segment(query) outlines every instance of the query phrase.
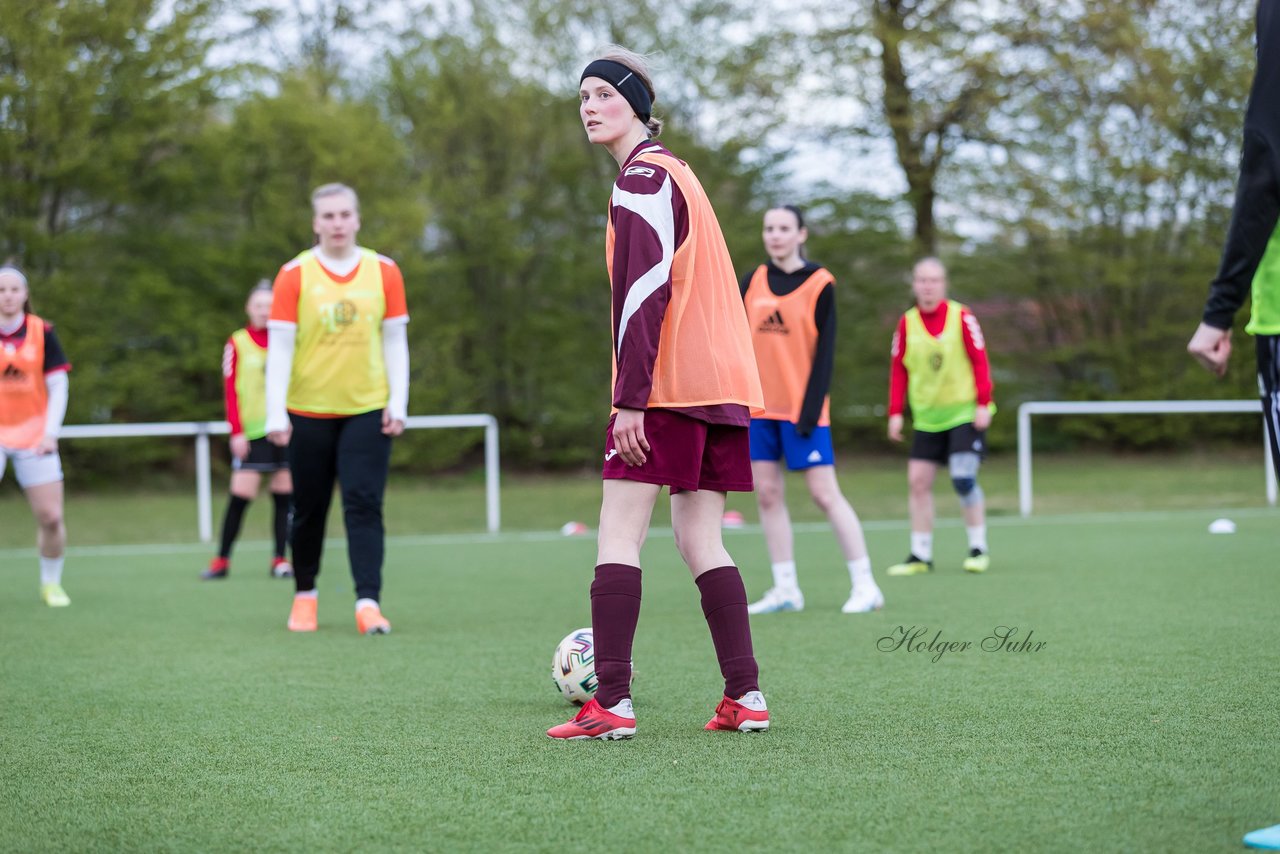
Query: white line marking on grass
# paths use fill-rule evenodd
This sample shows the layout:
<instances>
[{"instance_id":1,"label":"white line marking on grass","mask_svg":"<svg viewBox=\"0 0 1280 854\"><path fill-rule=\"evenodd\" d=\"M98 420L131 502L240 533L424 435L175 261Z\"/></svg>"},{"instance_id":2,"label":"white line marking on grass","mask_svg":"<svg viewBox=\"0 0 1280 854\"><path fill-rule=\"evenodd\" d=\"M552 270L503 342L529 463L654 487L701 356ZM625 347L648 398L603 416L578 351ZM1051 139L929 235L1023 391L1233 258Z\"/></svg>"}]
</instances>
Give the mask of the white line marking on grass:
<instances>
[{"instance_id":1,"label":"white line marking on grass","mask_svg":"<svg viewBox=\"0 0 1280 854\"><path fill-rule=\"evenodd\" d=\"M1071 526L1085 525L1089 526L1169 521L1200 517L1209 519L1226 514L1238 519L1280 518L1275 509L1262 507L1249 508L1091 513L1037 516L1026 519L1016 516L988 516L988 527ZM584 541L594 542L593 536L565 537L557 531L529 531L493 534L485 533L427 534L387 536L387 546L482 545L496 543L528 543ZM88 557L187 555L208 555L213 553L208 544L192 543L132 544L71 547L66 551L69 558ZM866 531L896 531L909 529L908 520L872 520L861 522ZM805 522L792 525L796 534L830 533L830 525L825 522ZM0 549L0 560L37 557L35 548ZM741 528L725 530L726 536L757 535L762 531L759 525L747 525ZM266 551L270 541L242 541L237 547L252 551ZM936 521L935 528L958 528L964 525L960 518L947 518ZM670 538L674 535L669 527L655 527L650 530L650 537ZM326 539L326 548L340 548L346 545L345 538Z\"/></svg>"}]
</instances>

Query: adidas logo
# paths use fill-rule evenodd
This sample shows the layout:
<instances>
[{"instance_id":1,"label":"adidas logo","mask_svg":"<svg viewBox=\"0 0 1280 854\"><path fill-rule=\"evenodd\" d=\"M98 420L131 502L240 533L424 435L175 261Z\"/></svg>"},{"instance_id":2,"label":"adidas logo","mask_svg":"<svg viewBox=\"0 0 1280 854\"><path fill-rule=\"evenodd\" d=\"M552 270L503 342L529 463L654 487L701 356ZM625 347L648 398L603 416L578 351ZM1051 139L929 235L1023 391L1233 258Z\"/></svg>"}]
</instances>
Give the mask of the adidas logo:
<instances>
[{"instance_id":1,"label":"adidas logo","mask_svg":"<svg viewBox=\"0 0 1280 854\"><path fill-rule=\"evenodd\" d=\"M19 369L14 364L8 364L0 377L4 380L12 382L25 380L26 376L25 372Z\"/></svg>"},{"instance_id":2,"label":"adidas logo","mask_svg":"<svg viewBox=\"0 0 1280 854\"><path fill-rule=\"evenodd\" d=\"M811 451L807 458L807 462L813 463L822 462L822 456L820 452L816 449Z\"/></svg>"},{"instance_id":3,"label":"adidas logo","mask_svg":"<svg viewBox=\"0 0 1280 854\"><path fill-rule=\"evenodd\" d=\"M779 309L774 311L762 322L756 331L767 333L777 333L785 335L789 334L789 330L786 326Z\"/></svg>"}]
</instances>

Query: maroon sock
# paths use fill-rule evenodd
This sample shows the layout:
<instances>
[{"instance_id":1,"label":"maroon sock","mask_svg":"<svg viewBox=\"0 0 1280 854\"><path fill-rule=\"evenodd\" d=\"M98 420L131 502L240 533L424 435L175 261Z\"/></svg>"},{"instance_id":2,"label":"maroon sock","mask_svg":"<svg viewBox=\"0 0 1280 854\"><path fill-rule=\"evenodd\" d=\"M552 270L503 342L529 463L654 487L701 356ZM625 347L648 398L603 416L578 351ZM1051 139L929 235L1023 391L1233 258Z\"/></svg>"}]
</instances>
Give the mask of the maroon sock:
<instances>
[{"instance_id":1,"label":"maroon sock","mask_svg":"<svg viewBox=\"0 0 1280 854\"><path fill-rule=\"evenodd\" d=\"M725 680L725 696L736 700L748 692L758 690L758 665L753 654L745 588L737 566L726 566L710 570L694 579L701 592L701 604L710 630L718 661Z\"/></svg>"},{"instance_id":2,"label":"maroon sock","mask_svg":"<svg viewBox=\"0 0 1280 854\"><path fill-rule=\"evenodd\" d=\"M590 589L595 668L598 685L594 699L607 710L629 696L632 671L632 646L641 604L641 570L637 567L620 564L600 564L595 569L595 577Z\"/></svg>"}]
</instances>

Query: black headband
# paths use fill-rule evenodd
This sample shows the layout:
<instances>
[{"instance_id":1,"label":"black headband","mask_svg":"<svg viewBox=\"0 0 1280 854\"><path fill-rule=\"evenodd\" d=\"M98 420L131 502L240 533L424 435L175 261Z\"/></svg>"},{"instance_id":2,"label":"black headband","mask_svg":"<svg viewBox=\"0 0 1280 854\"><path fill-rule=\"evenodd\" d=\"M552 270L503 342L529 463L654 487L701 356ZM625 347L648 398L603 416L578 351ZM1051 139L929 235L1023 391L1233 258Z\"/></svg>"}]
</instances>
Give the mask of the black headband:
<instances>
[{"instance_id":1,"label":"black headband","mask_svg":"<svg viewBox=\"0 0 1280 854\"><path fill-rule=\"evenodd\" d=\"M645 85L633 71L621 63L606 59L598 59L591 62L584 70L580 78L580 82L589 77L597 77L611 84L626 100L643 123L647 123L651 118L652 101Z\"/></svg>"}]
</instances>

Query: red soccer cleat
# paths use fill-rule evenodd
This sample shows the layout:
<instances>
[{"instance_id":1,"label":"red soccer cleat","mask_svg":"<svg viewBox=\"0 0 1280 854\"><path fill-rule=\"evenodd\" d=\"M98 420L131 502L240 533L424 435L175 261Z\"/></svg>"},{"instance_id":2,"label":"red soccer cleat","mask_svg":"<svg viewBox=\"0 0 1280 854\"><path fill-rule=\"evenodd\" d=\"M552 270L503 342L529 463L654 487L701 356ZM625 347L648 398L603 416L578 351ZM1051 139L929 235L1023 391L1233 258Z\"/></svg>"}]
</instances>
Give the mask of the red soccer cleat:
<instances>
[{"instance_id":1,"label":"red soccer cleat","mask_svg":"<svg viewBox=\"0 0 1280 854\"><path fill-rule=\"evenodd\" d=\"M201 580L223 580L227 578L229 574L229 562L228 558L216 557L210 560L209 568L201 573Z\"/></svg>"},{"instance_id":2,"label":"red soccer cleat","mask_svg":"<svg viewBox=\"0 0 1280 854\"><path fill-rule=\"evenodd\" d=\"M633 737L636 731L636 723L630 699L624 699L611 709L603 709L594 698L587 702L575 717L567 723L549 729L546 734L553 739L570 740L583 740L587 739L610 740L623 739Z\"/></svg>"},{"instance_id":3,"label":"red soccer cleat","mask_svg":"<svg viewBox=\"0 0 1280 854\"><path fill-rule=\"evenodd\" d=\"M710 731L723 730L746 732L763 732L769 728L769 716L763 695L758 691L750 691L737 701L725 696L717 707L714 717L706 724L705 729Z\"/></svg>"}]
</instances>

